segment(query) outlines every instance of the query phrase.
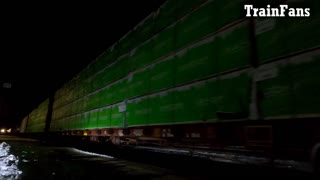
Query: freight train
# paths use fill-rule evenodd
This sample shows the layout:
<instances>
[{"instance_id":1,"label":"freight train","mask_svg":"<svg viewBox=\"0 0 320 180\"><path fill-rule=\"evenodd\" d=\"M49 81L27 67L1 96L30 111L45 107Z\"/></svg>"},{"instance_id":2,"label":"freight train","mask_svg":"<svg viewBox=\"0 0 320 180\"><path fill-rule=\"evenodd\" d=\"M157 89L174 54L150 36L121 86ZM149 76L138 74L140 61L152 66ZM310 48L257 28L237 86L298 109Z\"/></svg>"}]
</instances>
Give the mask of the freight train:
<instances>
[{"instance_id":1,"label":"freight train","mask_svg":"<svg viewBox=\"0 0 320 180\"><path fill-rule=\"evenodd\" d=\"M20 132L26 134L47 133L55 135L61 138L73 136L86 137L93 141L111 141L115 144L128 143L158 143L164 145L182 145L220 150L265 150L277 157L297 159L308 159L313 147L314 159L320 158L317 144L320 140L320 80L319 76L320 68L319 30L320 24L320 1L284 1L291 7L310 7L310 17L279 18L245 18L244 0L167 0L157 11L153 12L131 30L67 83L42 103L22 120ZM277 6L278 1L272 1L272 6Z\"/></svg>"}]
</instances>

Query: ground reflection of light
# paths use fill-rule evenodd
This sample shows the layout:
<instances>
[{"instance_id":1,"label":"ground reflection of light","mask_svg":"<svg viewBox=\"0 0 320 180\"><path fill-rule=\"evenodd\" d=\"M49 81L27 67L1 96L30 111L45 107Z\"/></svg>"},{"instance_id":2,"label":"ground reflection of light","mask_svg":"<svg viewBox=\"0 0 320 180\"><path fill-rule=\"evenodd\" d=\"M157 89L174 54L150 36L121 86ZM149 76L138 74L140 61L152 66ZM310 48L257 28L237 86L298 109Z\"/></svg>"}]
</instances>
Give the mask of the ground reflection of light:
<instances>
[{"instance_id":1,"label":"ground reflection of light","mask_svg":"<svg viewBox=\"0 0 320 180\"><path fill-rule=\"evenodd\" d=\"M19 161L18 157L14 156L13 154L9 154L10 150L10 145L4 142L3 141L0 145L0 179L6 178L4 179L8 180L12 180L17 179L20 177L18 176L22 174L22 171L19 170L17 166Z\"/></svg>"},{"instance_id":2,"label":"ground reflection of light","mask_svg":"<svg viewBox=\"0 0 320 180\"><path fill-rule=\"evenodd\" d=\"M114 157L106 155L99 154L90 152L83 151L78 149L73 148L74 151L84 154L96 156L108 158L113 159L111 158L115 158Z\"/></svg>"}]
</instances>

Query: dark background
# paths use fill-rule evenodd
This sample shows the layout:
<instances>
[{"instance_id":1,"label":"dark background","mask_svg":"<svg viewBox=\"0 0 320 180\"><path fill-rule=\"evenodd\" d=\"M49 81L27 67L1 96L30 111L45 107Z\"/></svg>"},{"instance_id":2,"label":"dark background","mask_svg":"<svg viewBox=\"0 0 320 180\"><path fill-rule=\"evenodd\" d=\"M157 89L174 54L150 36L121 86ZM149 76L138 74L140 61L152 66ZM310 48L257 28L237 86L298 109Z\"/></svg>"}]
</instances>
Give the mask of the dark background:
<instances>
[{"instance_id":1,"label":"dark background","mask_svg":"<svg viewBox=\"0 0 320 180\"><path fill-rule=\"evenodd\" d=\"M0 35L0 80L1 84L0 99L0 126L18 125L21 119L48 97L50 93L55 91L79 72L110 46L118 40L149 14L157 9L165 0L150 0L136 1L112 0L99 4L74 2L66 4L66 3L47 2L30 4L30 2L20 3L0 3L0 20L1 24ZM3 88L3 83L12 83L12 88Z\"/></svg>"}]
</instances>

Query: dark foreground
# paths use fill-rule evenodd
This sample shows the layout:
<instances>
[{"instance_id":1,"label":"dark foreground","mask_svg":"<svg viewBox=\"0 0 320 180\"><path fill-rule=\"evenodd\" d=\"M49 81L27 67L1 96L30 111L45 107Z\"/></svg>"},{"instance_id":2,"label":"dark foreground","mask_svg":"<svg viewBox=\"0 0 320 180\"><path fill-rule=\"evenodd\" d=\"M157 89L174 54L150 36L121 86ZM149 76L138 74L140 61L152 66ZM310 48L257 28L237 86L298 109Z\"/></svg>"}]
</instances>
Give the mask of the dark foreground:
<instances>
[{"instance_id":1,"label":"dark foreground","mask_svg":"<svg viewBox=\"0 0 320 180\"><path fill-rule=\"evenodd\" d=\"M289 179L313 179L310 173L305 173L288 169L248 165L244 165L216 162L209 160L202 160L180 156L130 149L114 149L108 153L117 157L105 156L101 156L89 154L71 147L51 146L39 142L13 141L9 138L3 138L11 147L11 153L19 157L19 162L18 166L22 173L18 178L23 180L46 179L110 179L114 178L121 179L129 178L140 179L223 179L235 178L258 179L284 178ZM0 142L4 141L0 137Z\"/></svg>"}]
</instances>

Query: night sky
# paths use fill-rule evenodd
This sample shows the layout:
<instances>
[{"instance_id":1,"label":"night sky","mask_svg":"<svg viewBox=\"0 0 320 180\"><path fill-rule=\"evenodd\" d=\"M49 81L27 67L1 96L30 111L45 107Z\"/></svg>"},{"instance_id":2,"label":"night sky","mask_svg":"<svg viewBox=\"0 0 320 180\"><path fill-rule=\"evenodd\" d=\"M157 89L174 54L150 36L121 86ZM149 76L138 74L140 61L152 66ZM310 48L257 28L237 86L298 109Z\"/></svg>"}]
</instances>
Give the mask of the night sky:
<instances>
[{"instance_id":1,"label":"night sky","mask_svg":"<svg viewBox=\"0 0 320 180\"><path fill-rule=\"evenodd\" d=\"M95 59L110 46L118 40L145 17L160 6L165 0L152 0L134 1L112 0L99 4L88 3L76 1L73 3L62 3L50 2L29 4L31 2L17 3L10 3L0 4L0 23L1 21L0 40L1 45L0 52L0 80L1 84L0 101L0 124L4 122L18 122L40 103L46 99L50 93L56 90L69 80ZM6 89L2 87L4 82L12 83L12 88Z\"/></svg>"}]
</instances>

